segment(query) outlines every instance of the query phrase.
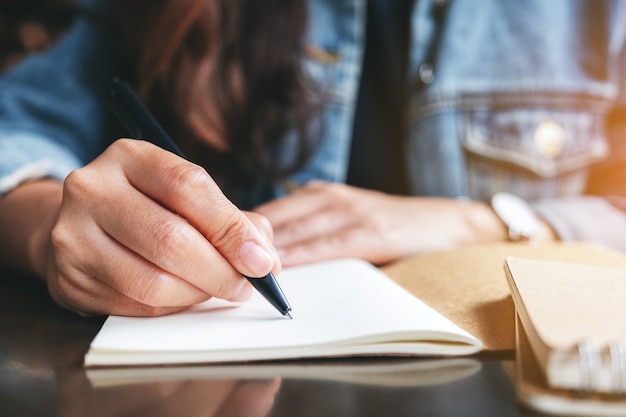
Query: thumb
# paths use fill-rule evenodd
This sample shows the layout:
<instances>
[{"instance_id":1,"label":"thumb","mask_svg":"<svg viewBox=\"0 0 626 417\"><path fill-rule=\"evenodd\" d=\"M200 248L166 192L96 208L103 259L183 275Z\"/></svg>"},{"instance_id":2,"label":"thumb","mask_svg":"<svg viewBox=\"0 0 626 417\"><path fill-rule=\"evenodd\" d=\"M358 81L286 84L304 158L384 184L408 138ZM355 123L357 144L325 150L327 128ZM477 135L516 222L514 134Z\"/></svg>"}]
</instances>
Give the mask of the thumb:
<instances>
[{"instance_id":1,"label":"thumb","mask_svg":"<svg viewBox=\"0 0 626 417\"><path fill-rule=\"evenodd\" d=\"M244 275L251 277L263 277L275 267L280 268L276 251L267 238L268 233L257 228L251 219L236 207L226 198L219 198L213 201L209 216L211 220L197 226L201 232L232 266ZM255 219L256 224L260 221Z\"/></svg>"}]
</instances>

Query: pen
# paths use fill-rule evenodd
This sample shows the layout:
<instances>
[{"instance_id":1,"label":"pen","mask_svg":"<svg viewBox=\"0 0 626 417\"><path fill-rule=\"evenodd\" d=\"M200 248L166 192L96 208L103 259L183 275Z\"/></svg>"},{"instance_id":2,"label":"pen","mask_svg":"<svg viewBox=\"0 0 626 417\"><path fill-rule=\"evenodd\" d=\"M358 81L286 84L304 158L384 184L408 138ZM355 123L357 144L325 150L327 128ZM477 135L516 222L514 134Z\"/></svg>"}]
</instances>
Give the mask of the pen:
<instances>
[{"instance_id":1,"label":"pen","mask_svg":"<svg viewBox=\"0 0 626 417\"><path fill-rule=\"evenodd\" d=\"M106 97L107 104L132 137L149 141L183 158L182 152L132 90L124 81L118 78L114 78L110 88L107 92ZM266 276L258 278L244 276L262 296L274 306L282 315L291 319L291 308L271 270Z\"/></svg>"}]
</instances>

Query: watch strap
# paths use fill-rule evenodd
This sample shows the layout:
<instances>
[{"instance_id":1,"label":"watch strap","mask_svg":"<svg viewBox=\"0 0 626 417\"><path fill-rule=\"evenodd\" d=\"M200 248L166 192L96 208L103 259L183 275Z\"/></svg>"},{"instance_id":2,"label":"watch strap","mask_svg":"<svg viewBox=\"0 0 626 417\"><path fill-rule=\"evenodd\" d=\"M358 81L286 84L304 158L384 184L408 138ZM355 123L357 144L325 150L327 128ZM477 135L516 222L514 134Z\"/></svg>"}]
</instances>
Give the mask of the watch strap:
<instances>
[{"instance_id":1,"label":"watch strap","mask_svg":"<svg viewBox=\"0 0 626 417\"><path fill-rule=\"evenodd\" d=\"M535 240L539 231L539 221L532 208L528 203L521 198L513 194L506 192L498 192L491 197L491 207L495 213L505 225L508 230L508 237L510 241L531 241Z\"/></svg>"}]
</instances>

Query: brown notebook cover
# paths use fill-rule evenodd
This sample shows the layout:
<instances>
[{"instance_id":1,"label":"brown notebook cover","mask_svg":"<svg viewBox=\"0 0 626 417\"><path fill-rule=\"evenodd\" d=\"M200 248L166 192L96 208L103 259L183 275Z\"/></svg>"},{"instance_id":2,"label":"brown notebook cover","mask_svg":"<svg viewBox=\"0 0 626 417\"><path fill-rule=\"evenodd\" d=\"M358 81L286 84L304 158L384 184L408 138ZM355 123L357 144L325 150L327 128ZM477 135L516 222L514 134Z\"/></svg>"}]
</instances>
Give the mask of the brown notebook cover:
<instances>
[{"instance_id":1,"label":"brown notebook cover","mask_svg":"<svg viewBox=\"0 0 626 417\"><path fill-rule=\"evenodd\" d=\"M556 388L617 393L626 389L626 268L576 264L550 261L513 258L506 259L505 269L517 314L523 325L530 344L549 385Z\"/></svg>"},{"instance_id":2,"label":"brown notebook cover","mask_svg":"<svg viewBox=\"0 0 626 417\"><path fill-rule=\"evenodd\" d=\"M585 393L577 390L555 389L549 387L538 361L531 348L524 327L518 317L516 324L517 347L516 351L515 374L516 394L519 402L529 408L546 414L572 416L626 416L626 397L608 394L592 393Z\"/></svg>"},{"instance_id":3,"label":"brown notebook cover","mask_svg":"<svg viewBox=\"0 0 626 417\"><path fill-rule=\"evenodd\" d=\"M555 242L533 245L514 243L504 243L475 246L454 250L421 255L395 262L380 268L388 275L427 304L482 341L484 352L493 352L513 350L515 345L514 307L506 280L503 264L506 258L512 256L522 258L538 259L611 266L626 266L626 254L592 243L573 243Z\"/></svg>"}]
</instances>

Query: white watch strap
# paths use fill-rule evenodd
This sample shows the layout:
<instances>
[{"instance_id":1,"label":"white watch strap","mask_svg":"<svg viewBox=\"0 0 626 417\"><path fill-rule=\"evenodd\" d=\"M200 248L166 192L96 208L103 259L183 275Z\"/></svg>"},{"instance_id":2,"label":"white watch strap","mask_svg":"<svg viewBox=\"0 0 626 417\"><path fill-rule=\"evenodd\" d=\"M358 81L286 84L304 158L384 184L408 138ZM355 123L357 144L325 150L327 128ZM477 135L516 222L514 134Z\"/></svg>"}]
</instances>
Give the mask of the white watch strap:
<instances>
[{"instance_id":1,"label":"white watch strap","mask_svg":"<svg viewBox=\"0 0 626 417\"><path fill-rule=\"evenodd\" d=\"M528 203L516 195L506 192L498 192L491 198L491 206L496 214L508 228L509 240L514 241L533 241L537 236L539 229L539 222L537 217Z\"/></svg>"}]
</instances>

